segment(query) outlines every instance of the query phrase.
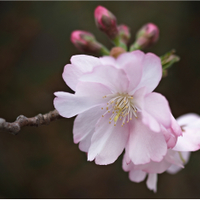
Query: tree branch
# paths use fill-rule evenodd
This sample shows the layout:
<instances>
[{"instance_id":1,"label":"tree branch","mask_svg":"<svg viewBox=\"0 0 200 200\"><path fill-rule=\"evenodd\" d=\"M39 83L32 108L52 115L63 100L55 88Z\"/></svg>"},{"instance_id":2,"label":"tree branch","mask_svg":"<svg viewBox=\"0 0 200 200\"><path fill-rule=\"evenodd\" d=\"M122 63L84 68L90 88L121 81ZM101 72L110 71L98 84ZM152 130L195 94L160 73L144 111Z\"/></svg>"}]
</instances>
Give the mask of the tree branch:
<instances>
[{"instance_id":1,"label":"tree branch","mask_svg":"<svg viewBox=\"0 0 200 200\"><path fill-rule=\"evenodd\" d=\"M22 127L27 126L35 126L37 127L41 125L45 125L50 123L50 122L55 120L58 119L62 118L62 116L60 116L57 110L52 110L54 111L50 111L50 112L43 115L41 114L39 114L34 117L28 118L22 115L18 116L16 120L17 121L12 122L12 123L4 121L6 120L2 118L0 118L0 131L4 131L9 132L14 135L17 135L19 131L20 131Z\"/></svg>"}]
</instances>

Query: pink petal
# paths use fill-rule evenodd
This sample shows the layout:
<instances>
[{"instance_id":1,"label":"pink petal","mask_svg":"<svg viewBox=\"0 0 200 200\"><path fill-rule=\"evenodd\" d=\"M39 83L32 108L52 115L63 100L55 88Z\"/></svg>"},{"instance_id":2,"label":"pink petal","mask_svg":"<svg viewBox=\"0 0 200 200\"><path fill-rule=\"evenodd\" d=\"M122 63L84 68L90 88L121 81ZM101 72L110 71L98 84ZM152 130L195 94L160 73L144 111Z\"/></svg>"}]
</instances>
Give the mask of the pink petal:
<instances>
[{"instance_id":1,"label":"pink petal","mask_svg":"<svg viewBox=\"0 0 200 200\"><path fill-rule=\"evenodd\" d=\"M54 101L54 105L55 107L58 111L61 116L68 118L72 117L89 109L107 102L108 100L102 97L110 93L110 90L105 86L101 84L97 83L88 83L80 82L77 86L77 92L76 94L72 94L64 92L57 92L53 93L58 97L55 97Z\"/></svg>"},{"instance_id":2,"label":"pink petal","mask_svg":"<svg viewBox=\"0 0 200 200\"><path fill-rule=\"evenodd\" d=\"M135 96L133 98L133 104L138 108L136 109L143 110L144 108L144 99L146 92L146 87L143 87L139 89L134 92L135 93L131 95Z\"/></svg>"},{"instance_id":3,"label":"pink petal","mask_svg":"<svg viewBox=\"0 0 200 200\"><path fill-rule=\"evenodd\" d=\"M149 127L142 123L141 118L140 116L137 117L139 118L134 120L135 122L131 124L130 131L130 135L128 143L128 147L126 150L130 157L132 162L136 165L141 164L145 164L151 161L152 160L158 162L162 160L164 155L166 155L167 151L167 146L163 134L159 132L160 133L153 132L153 131L149 129Z\"/></svg>"},{"instance_id":4,"label":"pink petal","mask_svg":"<svg viewBox=\"0 0 200 200\"><path fill-rule=\"evenodd\" d=\"M165 127L168 128L171 124L171 113L168 102L164 96L158 93L153 92L145 96L144 103L145 107L145 111L147 112L153 117L160 123Z\"/></svg>"},{"instance_id":5,"label":"pink petal","mask_svg":"<svg viewBox=\"0 0 200 200\"><path fill-rule=\"evenodd\" d=\"M152 174L148 174L148 178L146 183L148 188L149 189L154 191L155 193L157 190L157 174L153 173Z\"/></svg>"},{"instance_id":6,"label":"pink petal","mask_svg":"<svg viewBox=\"0 0 200 200\"><path fill-rule=\"evenodd\" d=\"M80 80L88 82L94 82L101 83L105 85L114 93L121 93L126 92L128 87L129 83L126 73L122 69L118 69L112 66L102 65L103 66L95 67L91 73L88 73L83 76L82 76Z\"/></svg>"},{"instance_id":7,"label":"pink petal","mask_svg":"<svg viewBox=\"0 0 200 200\"><path fill-rule=\"evenodd\" d=\"M115 127L113 123L109 124L109 115L105 115L98 123L95 128L95 132L91 140L91 145L88 152L88 160L91 161L94 159L96 164L105 165L113 163L123 151L127 142L129 131L127 124L122 127L121 128L121 123L118 122L116 126Z\"/></svg>"},{"instance_id":8,"label":"pink petal","mask_svg":"<svg viewBox=\"0 0 200 200\"><path fill-rule=\"evenodd\" d=\"M125 153L123 158L122 165L123 170L127 172L134 168L135 165L131 162L131 161L127 163L126 160L126 155L128 154Z\"/></svg>"},{"instance_id":9,"label":"pink petal","mask_svg":"<svg viewBox=\"0 0 200 200\"><path fill-rule=\"evenodd\" d=\"M184 168L182 160L180 158L179 153L171 149L168 149L168 151L165 157L164 158L166 161L181 168Z\"/></svg>"},{"instance_id":10,"label":"pink petal","mask_svg":"<svg viewBox=\"0 0 200 200\"><path fill-rule=\"evenodd\" d=\"M119 68L117 67L118 65L115 58L111 56L104 56L99 58L101 63L104 65L109 65Z\"/></svg>"},{"instance_id":11,"label":"pink petal","mask_svg":"<svg viewBox=\"0 0 200 200\"><path fill-rule=\"evenodd\" d=\"M175 136L171 130L172 129L165 129L163 126L162 128L162 132L165 138L166 144L167 142L167 147L169 148L173 148L176 144L177 140L177 136Z\"/></svg>"},{"instance_id":12,"label":"pink petal","mask_svg":"<svg viewBox=\"0 0 200 200\"><path fill-rule=\"evenodd\" d=\"M147 173L140 170L131 170L129 173L129 178L131 181L139 183L140 182L144 180L147 174Z\"/></svg>"},{"instance_id":13,"label":"pink petal","mask_svg":"<svg viewBox=\"0 0 200 200\"><path fill-rule=\"evenodd\" d=\"M93 134L95 130L95 126L97 122L102 116L105 111L106 110L102 110L101 107L97 106L97 107L92 108L82 113L77 116L74 122L73 133L74 139L74 143L77 143L84 139L92 130Z\"/></svg>"},{"instance_id":14,"label":"pink petal","mask_svg":"<svg viewBox=\"0 0 200 200\"><path fill-rule=\"evenodd\" d=\"M71 63L73 64L69 64L65 65L65 67L62 76L67 85L73 90L75 91L76 90L76 86L80 77L85 73L87 72L91 72L94 67L100 65L101 63L99 59L95 57L87 55L75 55L71 57Z\"/></svg>"},{"instance_id":15,"label":"pink petal","mask_svg":"<svg viewBox=\"0 0 200 200\"><path fill-rule=\"evenodd\" d=\"M120 68L125 68L123 67L127 65L127 64L132 62L134 64L132 65L136 64L140 64L138 63L142 64L144 59L145 55L142 51L138 50L130 52L127 52L122 54L118 56L118 59L117 57L116 61L119 65ZM134 67L136 66L132 66Z\"/></svg>"},{"instance_id":16,"label":"pink petal","mask_svg":"<svg viewBox=\"0 0 200 200\"><path fill-rule=\"evenodd\" d=\"M178 123L175 119L171 113L171 125L170 129L173 134L177 137L178 136L182 136L182 132L181 128Z\"/></svg>"},{"instance_id":17,"label":"pink petal","mask_svg":"<svg viewBox=\"0 0 200 200\"><path fill-rule=\"evenodd\" d=\"M148 88L147 89L146 92L148 93L153 91L157 86L161 79L162 75L162 67L160 58L154 54L150 53L147 53L145 56L143 64L143 72L141 80L137 88L144 87L144 86Z\"/></svg>"},{"instance_id":18,"label":"pink petal","mask_svg":"<svg viewBox=\"0 0 200 200\"><path fill-rule=\"evenodd\" d=\"M73 90L75 91L76 90L76 86L78 82L78 79L82 76L83 72L77 67L76 66L71 64L67 64L66 66L65 64L64 70L62 75L63 79L68 86Z\"/></svg>"},{"instance_id":19,"label":"pink petal","mask_svg":"<svg viewBox=\"0 0 200 200\"><path fill-rule=\"evenodd\" d=\"M152 161L149 163L141 165L135 165L135 169L144 171L148 173L163 173L165 171L170 167L171 163L170 164L167 160L166 161L164 157L163 160L159 161L161 162L156 162Z\"/></svg>"},{"instance_id":20,"label":"pink petal","mask_svg":"<svg viewBox=\"0 0 200 200\"><path fill-rule=\"evenodd\" d=\"M128 92L132 91L136 88L140 81L142 76L143 69L143 65L144 55L145 55L142 51L138 50L137 51L129 52L121 54L116 60L120 68L124 69L126 73L129 80L129 85Z\"/></svg>"},{"instance_id":21,"label":"pink petal","mask_svg":"<svg viewBox=\"0 0 200 200\"><path fill-rule=\"evenodd\" d=\"M159 132L161 131L161 127L157 120L148 113L147 112L143 110L142 113L142 122L147 126L153 131L155 132Z\"/></svg>"},{"instance_id":22,"label":"pink petal","mask_svg":"<svg viewBox=\"0 0 200 200\"><path fill-rule=\"evenodd\" d=\"M90 131L84 138L84 139L81 140L79 144L79 149L84 152L88 152L89 148L91 144L91 138L94 132L94 129Z\"/></svg>"}]
</instances>

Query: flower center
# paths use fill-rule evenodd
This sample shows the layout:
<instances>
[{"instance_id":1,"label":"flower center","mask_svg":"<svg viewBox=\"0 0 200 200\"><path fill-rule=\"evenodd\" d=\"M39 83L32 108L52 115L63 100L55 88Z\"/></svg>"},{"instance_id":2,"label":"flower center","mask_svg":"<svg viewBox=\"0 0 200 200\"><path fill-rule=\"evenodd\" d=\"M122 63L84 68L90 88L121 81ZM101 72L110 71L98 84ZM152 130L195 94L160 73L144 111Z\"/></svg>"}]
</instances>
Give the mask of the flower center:
<instances>
[{"instance_id":1,"label":"flower center","mask_svg":"<svg viewBox=\"0 0 200 200\"><path fill-rule=\"evenodd\" d=\"M137 108L134 106L133 101L133 96L131 96L127 94L119 94L119 93L116 95L109 95L102 97L104 98L111 97L107 104L106 111L102 116L103 118L106 114L111 113L111 115L109 119L109 123L110 125L112 121L114 121L114 125L115 127L118 120L122 120L122 127L126 122L128 123L132 118L134 115L137 119Z\"/></svg>"}]
</instances>

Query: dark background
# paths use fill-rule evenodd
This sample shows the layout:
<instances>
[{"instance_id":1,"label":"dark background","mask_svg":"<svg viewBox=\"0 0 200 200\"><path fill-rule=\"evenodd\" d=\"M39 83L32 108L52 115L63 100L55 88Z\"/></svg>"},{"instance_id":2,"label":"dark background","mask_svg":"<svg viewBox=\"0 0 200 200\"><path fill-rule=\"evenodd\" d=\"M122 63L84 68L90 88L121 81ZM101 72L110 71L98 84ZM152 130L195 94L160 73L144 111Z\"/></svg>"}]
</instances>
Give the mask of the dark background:
<instances>
[{"instance_id":1,"label":"dark background","mask_svg":"<svg viewBox=\"0 0 200 200\"><path fill-rule=\"evenodd\" d=\"M169 101L174 117L190 112L200 113L200 6L200 2L153 2L149 1L117 2L113 1L107 2L100 1L90 2L77 1L63 2L4 2L0 1L0 117L12 122L21 114L30 117L53 110L54 91L70 91L62 79L61 75L65 64L69 62L70 57L74 54L81 53L70 43L70 35L73 30L80 29L89 31L95 34L96 38L110 48L112 46L106 36L96 28L93 15L94 9L99 5L105 6L115 14L119 24L124 23L130 27L132 35L131 43L133 42L136 31L145 23L150 22L157 24L160 29L160 41L154 46L144 51L152 51L159 56L174 48L182 59L169 70L168 76L162 80L156 91L165 95ZM4 132L0 132L0 198L200 198L200 152L193 153L190 160L185 169L174 176L166 173L159 175L158 186L158 192L155 194L147 189L145 182L139 183L133 183L128 178L128 173L124 172L121 167L122 156L113 164L106 166L99 166L87 161L86 154L80 151L77 145L73 143L72 129L74 118L55 121L48 125L37 128L33 127L26 127L16 136Z\"/></svg>"}]
</instances>

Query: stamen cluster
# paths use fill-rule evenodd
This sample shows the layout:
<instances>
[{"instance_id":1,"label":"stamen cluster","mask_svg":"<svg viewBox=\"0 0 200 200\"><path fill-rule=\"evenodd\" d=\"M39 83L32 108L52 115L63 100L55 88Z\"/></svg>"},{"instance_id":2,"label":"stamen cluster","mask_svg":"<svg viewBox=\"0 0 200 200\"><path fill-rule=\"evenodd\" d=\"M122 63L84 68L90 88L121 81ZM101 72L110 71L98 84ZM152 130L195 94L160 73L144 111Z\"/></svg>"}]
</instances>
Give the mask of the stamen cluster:
<instances>
[{"instance_id":1,"label":"stamen cluster","mask_svg":"<svg viewBox=\"0 0 200 200\"><path fill-rule=\"evenodd\" d=\"M134 115L137 119L137 109L134 105L133 100L133 96L131 96L128 94L122 94L118 93L117 95L113 96L114 95L103 96L103 98L108 98L108 97L112 98L108 101L106 109L107 111L101 116L103 117L108 113L112 113L109 119L109 123L110 125L112 121L114 121L114 125L115 127L118 120L122 120L122 127L127 121L127 123L132 120L132 118Z\"/></svg>"}]
</instances>

